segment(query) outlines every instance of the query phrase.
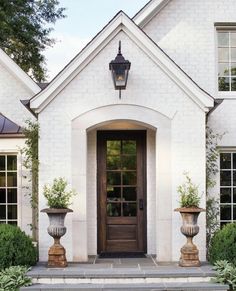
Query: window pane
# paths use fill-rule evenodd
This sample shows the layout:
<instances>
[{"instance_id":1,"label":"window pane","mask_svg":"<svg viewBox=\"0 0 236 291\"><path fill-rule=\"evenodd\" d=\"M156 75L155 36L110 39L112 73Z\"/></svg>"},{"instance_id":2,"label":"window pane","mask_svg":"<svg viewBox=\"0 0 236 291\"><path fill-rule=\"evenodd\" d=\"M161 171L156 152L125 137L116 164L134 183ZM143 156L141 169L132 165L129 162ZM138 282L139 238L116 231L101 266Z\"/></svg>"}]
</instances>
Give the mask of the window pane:
<instances>
[{"instance_id":1,"label":"window pane","mask_svg":"<svg viewBox=\"0 0 236 291\"><path fill-rule=\"evenodd\" d=\"M0 156L0 171L4 171L5 169L5 156Z\"/></svg>"},{"instance_id":2,"label":"window pane","mask_svg":"<svg viewBox=\"0 0 236 291\"><path fill-rule=\"evenodd\" d=\"M17 173L15 172L8 172L7 175L7 186L10 187L16 187L17 185Z\"/></svg>"},{"instance_id":3,"label":"window pane","mask_svg":"<svg viewBox=\"0 0 236 291\"><path fill-rule=\"evenodd\" d=\"M236 206L234 204L233 209L233 220L236 220Z\"/></svg>"},{"instance_id":4,"label":"window pane","mask_svg":"<svg viewBox=\"0 0 236 291\"><path fill-rule=\"evenodd\" d=\"M123 190L123 199L126 201L136 201L137 197L137 192L136 187L124 187Z\"/></svg>"},{"instance_id":5,"label":"window pane","mask_svg":"<svg viewBox=\"0 0 236 291\"><path fill-rule=\"evenodd\" d=\"M236 78L231 78L231 91L236 91Z\"/></svg>"},{"instance_id":6,"label":"window pane","mask_svg":"<svg viewBox=\"0 0 236 291\"><path fill-rule=\"evenodd\" d=\"M132 141L130 140L128 141L123 141L122 144L123 147L122 152L124 154L134 154L135 156L136 152L136 141Z\"/></svg>"},{"instance_id":7,"label":"window pane","mask_svg":"<svg viewBox=\"0 0 236 291\"><path fill-rule=\"evenodd\" d=\"M218 58L219 62L229 62L229 49L227 48L218 48Z\"/></svg>"},{"instance_id":8,"label":"window pane","mask_svg":"<svg viewBox=\"0 0 236 291\"><path fill-rule=\"evenodd\" d=\"M123 216L136 216L137 214L137 204L135 203L123 203Z\"/></svg>"},{"instance_id":9,"label":"window pane","mask_svg":"<svg viewBox=\"0 0 236 291\"><path fill-rule=\"evenodd\" d=\"M120 185L121 183L121 173L119 172L107 172L107 185Z\"/></svg>"},{"instance_id":10,"label":"window pane","mask_svg":"<svg viewBox=\"0 0 236 291\"><path fill-rule=\"evenodd\" d=\"M231 47L236 47L236 32L231 32L230 35L230 39Z\"/></svg>"},{"instance_id":11,"label":"window pane","mask_svg":"<svg viewBox=\"0 0 236 291\"><path fill-rule=\"evenodd\" d=\"M218 46L229 46L229 32L218 32Z\"/></svg>"},{"instance_id":12,"label":"window pane","mask_svg":"<svg viewBox=\"0 0 236 291\"><path fill-rule=\"evenodd\" d=\"M0 187L5 187L6 185L6 177L4 172L0 172Z\"/></svg>"},{"instance_id":13,"label":"window pane","mask_svg":"<svg viewBox=\"0 0 236 291\"><path fill-rule=\"evenodd\" d=\"M220 213L221 211L220 216L221 220L231 220L231 206L229 205L221 205L221 209Z\"/></svg>"},{"instance_id":14,"label":"window pane","mask_svg":"<svg viewBox=\"0 0 236 291\"><path fill-rule=\"evenodd\" d=\"M119 187L114 187L110 186L108 187L107 188L107 200L110 201L120 201L121 199L121 188Z\"/></svg>"},{"instance_id":15,"label":"window pane","mask_svg":"<svg viewBox=\"0 0 236 291\"><path fill-rule=\"evenodd\" d=\"M236 186L236 171L233 171L233 186Z\"/></svg>"},{"instance_id":16,"label":"window pane","mask_svg":"<svg viewBox=\"0 0 236 291\"><path fill-rule=\"evenodd\" d=\"M113 141L107 141L107 154L110 155L120 155L121 145L121 141L113 140L115 141L111 140Z\"/></svg>"},{"instance_id":17,"label":"window pane","mask_svg":"<svg viewBox=\"0 0 236 291\"><path fill-rule=\"evenodd\" d=\"M231 169L231 153L221 153L220 156L220 168L223 169Z\"/></svg>"},{"instance_id":18,"label":"window pane","mask_svg":"<svg viewBox=\"0 0 236 291\"><path fill-rule=\"evenodd\" d=\"M233 203L236 203L236 188L234 188L233 191Z\"/></svg>"},{"instance_id":19,"label":"window pane","mask_svg":"<svg viewBox=\"0 0 236 291\"><path fill-rule=\"evenodd\" d=\"M6 203L6 190L4 189L0 189L0 203Z\"/></svg>"},{"instance_id":20,"label":"window pane","mask_svg":"<svg viewBox=\"0 0 236 291\"><path fill-rule=\"evenodd\" d=\"M8 189L7 192L7 202L10 203L17 203L17 189Z\"/></svg>"},{"instance_id":21,"label":"window pane","mask_svg":"<svg viewBox=\"0 0 236 291\"><path fill-rule=\"evenodd\" d=\"M7 156L7 170L17 170L17 156Z\"/></svg>"},{"instance_id":22,"label":"window pane","mask_svg":"<svg viewBox=\"0 0 236 291\"><path fill-rule=\"evenodd\" d=\"M231 203L231 188L221 188L220 192L221 192L220 198L220 202L223 203Z\"/></svg>"},{"instance_id":23,"label":"window pane","mask_svg":"<svg viewBox=\"0 0 236 291\"><path fill-rule=\"evenodd\" d=\"M233 168L236 169L236 154L234 152L233 157Z\"/></svg>"},{"instance_id":24,"label":"window pane","mask_svg":"<svg viewBox=\"0 0 236 291\"><path fill-rule=\"evenodd\" d=\"M15 205L8 205L7 209L8 207L8 219L17 219L17 206Z\"/></svg>"},{"instance_id":25,"label":"window pane","mask_svg":"<svg viewBox=\"0 0 236 291\"><path fill-rule=\"evenodd\" d=\"M220 174L220 185L223 186L231 186L231 171L221 171Z\"/></svg>"},{"instance_id":26,"label":"window pane","mask_svg":"<svg viewBox=\"0 0 236 291\"><path fill-rule=\"evenodd\" d=\"M107 169L110 170L116 170L120 169L121 160L120 156L107 156Z\"/></svg>"},{"instance_id":27,"label":"window pane","mask_svg":"<svg viewBox=\"0 0 236 291\"><path fill-rule=\"evenodd\" d=\"M0 219L6 219L6 206L4 205L0 205Z\"/></svg>"},{"instance_id":28,"label":"window pane","mask_svg":"<svg viewBox=\"0 0 236 291\"><path fill-rule=\"evenodd\" d=\"M231 74L232 76L236 76L236 63L231 63Z\"/></svg>"},{"instance_id":29,"label":"window pane","mask_svg":"<svg viewBox=\"0 0 236 291\"><path fill-rule=\"evenodd\" d=\"M230 87L229 83L230 81L231 80L227 77L219 77L218 80L219 91L229 91Z\"/></svg>"},{"instance_id":30,"label":"window pane","mask_svg":"<svg viewBox=\"0 0 236 291\"><path fill-rule=\"evenodd\" d=\"M229 63L219 63L218 68L219 77L220 76L229 76L230 72L229 71Z\"/></svg>"},{"instance_id":31,"label":"window pane","mask_svg":"<svg viewBox=\"0 0 236 291\"><path fill-rule=\"evenodd\" d=\"M108 203L107 206L107 215L111 217L114 217L121 216L121 204L119 203Z\"/></svg>"},{"instance_id":32,"label":"window pane","mask_svg":"<svg viewBox=\"0 0 236 291\"><path fill-rule=\"evenodd\" d=\"M236 61L236 48L231 48L231 61L234 62Z\"/></svg>"},{"instance_id":33,"label":"window pane","mask_svg":"<svg viewBox=\"0 0 236 291\"><path fill-rule=\"evenodd\" d=\"M123 156L122 159L122 170L136 170L136 155L132 155L128 156Z\"/></svg>"},{"instance_id":34,"label":"window pane","mask_svg":"<svg viewBox=\"0 0 236 291\"><path fill-rule=\"evenodd\" d=\"M123 185L136 185L137 182L136 171L131 171L133 172L123 172Z\"/></svg>"},{"instance_id":35,"label":"window pane","mask_svg":"<svg viewBox=\"0 0 236 291\"><path fill-rule=\"evenodd\" d=\"M17 225L17 221L8 221L8 224L15 225Z\"/></svg>"}]
</instances>

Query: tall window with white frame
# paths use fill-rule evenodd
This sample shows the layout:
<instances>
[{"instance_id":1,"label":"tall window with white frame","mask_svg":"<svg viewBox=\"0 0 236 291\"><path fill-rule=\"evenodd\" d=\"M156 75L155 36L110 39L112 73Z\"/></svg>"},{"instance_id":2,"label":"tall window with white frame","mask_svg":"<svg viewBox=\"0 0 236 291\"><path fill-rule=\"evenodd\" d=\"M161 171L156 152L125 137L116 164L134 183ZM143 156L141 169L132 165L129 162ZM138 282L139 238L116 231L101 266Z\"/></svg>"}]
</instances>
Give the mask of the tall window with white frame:
<instances>
[{"instance_id":1,"label":"tall window with white frame","mask_svg":"<svg viewBox=\"0 0 236 291\"><path fill-rule=\"evenodd\" d=\"M4 223L17 225L17 156L9 154L0 154L0 223Z\"/></svg>"},{"instance_id":2,"label":"tall window with white frame","mask_svg":"<svg viewBox=\"0 0 236 291\"><path fill-rule=\"evenodd\" d=\"M220 154L220 221L222 227L225 223L236 222L236 152L223 152L221 153Z\"/></svg>"},{"instance_id":3,"label":"tall window with white frame","mask_svg":"<svg viewBox=\"0 0 236 291\"><path fill-rule=\"evenodd\" d=\"M218 42L218 90L221 91L236 91L236 30L217 30Z\"/></svg>"}]
</instances>

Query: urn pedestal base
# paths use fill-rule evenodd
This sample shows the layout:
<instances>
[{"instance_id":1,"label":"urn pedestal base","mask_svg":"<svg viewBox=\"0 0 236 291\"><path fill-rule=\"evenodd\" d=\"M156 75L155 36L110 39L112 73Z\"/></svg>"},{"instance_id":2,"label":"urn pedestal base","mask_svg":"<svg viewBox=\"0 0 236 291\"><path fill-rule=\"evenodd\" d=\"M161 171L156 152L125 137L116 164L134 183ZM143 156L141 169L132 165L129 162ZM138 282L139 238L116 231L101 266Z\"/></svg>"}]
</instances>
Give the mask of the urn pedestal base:
<instances>
[{"instance_id":1,"label":"urn pedestal base","mask_svg":"<svg viewBox=\"0 0 236 291\"><path fill-rule=\"evenodd\" d=\"M190 247L188 244L188 246L186 245L181 248L181 255L180 259L179 264L181 267L198 267L202 264L200 264L199 256L199 252L197 248L193 243Z\"/></svg>"},{"instance_id":2,"label":"urn pedestal base","mask_svg":"<svg viewBox=\"0 0 236 291\"><path fill-rule=\"evenodd\" d=\"M53 244L55 245L51 246L48 252L48 267L56 267L58 268L67 267L66 252L63 246L59 244Z\"/></svg>"}]
</instances>

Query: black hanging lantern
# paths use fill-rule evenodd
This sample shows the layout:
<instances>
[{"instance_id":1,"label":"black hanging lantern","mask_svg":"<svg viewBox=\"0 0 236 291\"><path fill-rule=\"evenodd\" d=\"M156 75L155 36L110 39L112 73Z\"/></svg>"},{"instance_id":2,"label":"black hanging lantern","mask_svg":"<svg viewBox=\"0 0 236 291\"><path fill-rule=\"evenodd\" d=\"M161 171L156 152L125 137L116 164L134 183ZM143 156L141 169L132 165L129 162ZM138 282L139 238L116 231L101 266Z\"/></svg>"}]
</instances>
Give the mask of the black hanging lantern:
<instances>
[{"instance_id":1,"label":"black hanging lantern","mask_svg":"<svg viewBox=\"0 0 236 291\"><path fill-rule=\"evenodd\" d=\"M128 78L128 74L130 69L131 63L123 57L122 53L121 52L121 41L119 41L119 48L118 53L115 59L116 60L112 60L109 65L109 68L111 71L114 84L116 90L122 90L126 89L127 82Z\"/></svg>"}]
</instances>

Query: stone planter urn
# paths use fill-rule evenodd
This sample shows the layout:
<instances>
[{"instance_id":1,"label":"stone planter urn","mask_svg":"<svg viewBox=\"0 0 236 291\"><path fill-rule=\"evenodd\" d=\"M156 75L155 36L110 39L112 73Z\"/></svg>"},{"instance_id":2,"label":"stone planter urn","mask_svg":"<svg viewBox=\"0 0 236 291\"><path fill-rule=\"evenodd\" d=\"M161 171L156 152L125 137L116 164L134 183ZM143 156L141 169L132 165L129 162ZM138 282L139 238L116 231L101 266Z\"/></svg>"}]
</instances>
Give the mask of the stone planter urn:
<instances>
[{"instance_id":1,"label":"stone planter urn","mask_svg":"<svg viewBox=\"0 0 236 291\"><path fill-rule=\"evenodd\" d=\"M64 226L64 222L66 214L70 212L73 212L73 210L66 208L62 209L52 208L47 208L40 211L48 214L49 220L49 224L50 224L47 229L49 235L53 237L54 241L54 243L50 248L48 252L48 267L66 267L67 265L66 254L65 248L60 244L60 239L66 232L66 227Z\"/></svg>"},{"instance_id":2,"label":"stone planter urn","mask_svg":"<svg viewBox=\"0 0 236 291\"><path fill-rule=\"evenodd\" d=\"M184 207L182 208L178 208L174 210L181 213L183 224L180 229L182 233L182 234L186 236L187 240L186 244L181 248L181 255L179 263L180 266L185 267L200 267L199 252L197 247L193 242L193 237L197 235L199 232L199 227L197 224L198 217L201 212L205 211L204 209L195 207L191 208Z\"/></svg>"}]
</instances>

